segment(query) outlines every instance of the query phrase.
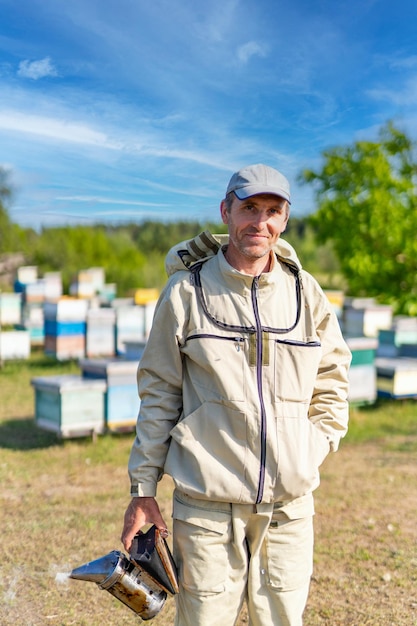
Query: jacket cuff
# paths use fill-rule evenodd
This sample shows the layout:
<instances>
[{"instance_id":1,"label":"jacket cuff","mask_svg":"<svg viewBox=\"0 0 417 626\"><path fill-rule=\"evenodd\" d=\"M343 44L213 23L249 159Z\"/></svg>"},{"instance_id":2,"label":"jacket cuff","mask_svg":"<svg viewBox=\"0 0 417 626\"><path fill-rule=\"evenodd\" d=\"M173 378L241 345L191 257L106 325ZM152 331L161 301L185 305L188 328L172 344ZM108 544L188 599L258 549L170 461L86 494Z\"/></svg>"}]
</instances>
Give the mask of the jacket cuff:
<instances>
[{"instance_id":1,"label":"jacket cuff","mask_svg":"<svg viewBox=\"0 0 417 626\"><path fill-rule=\"evenodd\" d=\"M139 484L131 485L130 492L131 497L156 497L156 485Z\"/></svg>"}]
</instances>

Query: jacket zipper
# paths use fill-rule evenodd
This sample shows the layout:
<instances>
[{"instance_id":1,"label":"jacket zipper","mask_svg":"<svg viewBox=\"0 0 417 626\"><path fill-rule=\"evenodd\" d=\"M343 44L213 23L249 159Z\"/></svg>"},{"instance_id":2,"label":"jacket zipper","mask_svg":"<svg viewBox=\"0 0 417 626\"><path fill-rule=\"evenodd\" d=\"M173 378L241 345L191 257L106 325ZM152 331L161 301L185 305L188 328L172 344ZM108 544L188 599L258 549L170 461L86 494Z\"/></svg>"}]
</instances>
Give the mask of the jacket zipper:
<instances>
[{"instance_id":1,"label":"jacket zipper","mask_svg":"<svg viewBox=\"0 0 417 626\"><path fill-rule=\"evenodd\" d=\"M305 342L294 340L285 340L275 339L275 343L278 343L288 345L307 347L320 347L322 342L318 341L313 341Z\"/></svg>"},{"instance_id":2,"label":"jacket zipper","mask_svg":"<svg viewBox=\"0 0 417 626\"><path fill-rule=\"evenodd\" d=\"M208 333L200 333L191 335L186 339L189 340L201 338L207 339L208 338L228 341L232 341L236 343L236 350L239 352L244 342L245 341L243 337L235 336L226 337Z\"/></svg>"},{"instance_id":3,"label":"jacket zipper","mask_svg":"<svg viewBox=\"0 0 417 626\"><path fill-rule=\"evenodd\" d=\"M258 393L260 405L261 417L261 422L260 445L261 443L258 489L256 500L256 504L261 503L264 489L265 476L266 454L266 441L267 435L266 414L263 393L262 374L263 352L262 329L258 305L259 277L255 277L252 285L251 296L253 309L255 318L256 334L256 372Z\"/></svg>"}]
</instances>

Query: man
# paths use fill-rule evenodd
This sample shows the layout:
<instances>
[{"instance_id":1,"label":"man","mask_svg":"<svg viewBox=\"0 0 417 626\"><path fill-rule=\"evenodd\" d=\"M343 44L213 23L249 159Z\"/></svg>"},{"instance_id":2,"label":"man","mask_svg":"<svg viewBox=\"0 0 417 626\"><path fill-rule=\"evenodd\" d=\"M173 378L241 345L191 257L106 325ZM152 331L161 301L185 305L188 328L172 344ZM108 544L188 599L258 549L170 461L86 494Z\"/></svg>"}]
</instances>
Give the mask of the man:
<instances>
[{"instance_id":1,"label":"man","mask_svg":"<svg viewBox=\"0 0 417 626\"><path fill-rule=\"evenodd\" d=\"M316 281L303 271L293 249L280 238L289 218L290 191L287 179L275 169L262 164L245 167L231 177L221 208L221 218L228 227L228 236L211 236L209 232L174 248L167 256L168 282L157 304L153 326L137 375L141 406L129 466L132 488L121 540L128 551L134 536L146 524L154 523L162 532L166 527L155 498L157 481L167 472L175 482L173 505L173 551L179 572L180 592L177 598L176 626L233 626L246 599L251 626L301 626L312 571L314 506L312 493L319 483L319 466L346 432L348 419L347 373L351 355L341 335L336 316Z\"/></svg>"}]
</instances>

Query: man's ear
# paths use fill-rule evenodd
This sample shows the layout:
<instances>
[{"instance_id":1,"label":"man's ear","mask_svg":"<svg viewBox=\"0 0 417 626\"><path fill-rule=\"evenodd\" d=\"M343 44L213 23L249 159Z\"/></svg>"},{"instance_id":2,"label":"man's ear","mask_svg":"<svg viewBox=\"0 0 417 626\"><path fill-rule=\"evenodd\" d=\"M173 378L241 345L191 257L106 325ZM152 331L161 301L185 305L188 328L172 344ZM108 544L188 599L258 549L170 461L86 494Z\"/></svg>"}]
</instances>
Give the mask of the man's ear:
<instances>
[{"instance_id":1,"label":"man's ear","mask_svg":"<svg viewBox=\"0 0 417 626\"><path fill-rule=\"evenodd\" d=\"M285 232L289 219L289 209L287 212L286 219L284 223L283 228L281 232L281 235L284 231Z\"/></svg>"},{"instance_id":2,"label":"man's ear","mask_svg":"<svg viewBox=\"0 0 417 626\"><path fill-rule=\"evenodd\" d=\"M223 223L226 224L228 224L228 212L226 204L227 203L223 200L222 199L220 206L220 211Z\"/></svg>"}]
</instances>

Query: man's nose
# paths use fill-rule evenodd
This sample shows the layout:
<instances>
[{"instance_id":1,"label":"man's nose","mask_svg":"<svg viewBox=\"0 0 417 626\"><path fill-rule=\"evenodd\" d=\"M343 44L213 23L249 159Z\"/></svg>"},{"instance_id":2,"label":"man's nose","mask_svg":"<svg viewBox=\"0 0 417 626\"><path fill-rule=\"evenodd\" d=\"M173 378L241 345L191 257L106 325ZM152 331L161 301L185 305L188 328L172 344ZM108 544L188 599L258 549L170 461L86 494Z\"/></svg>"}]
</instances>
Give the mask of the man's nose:
<instances>
[{"instance_id":1,"label":"man's nose","mask_svg":"<svg viewBox=\"0 0 417 626\"><path fill-rule=\"evenodd\" d=\"M259 211L253 215L253 218L252 223L259 228L263 227L268 220L268 214L261 211Z\"/></svg>"}]
</instances>

